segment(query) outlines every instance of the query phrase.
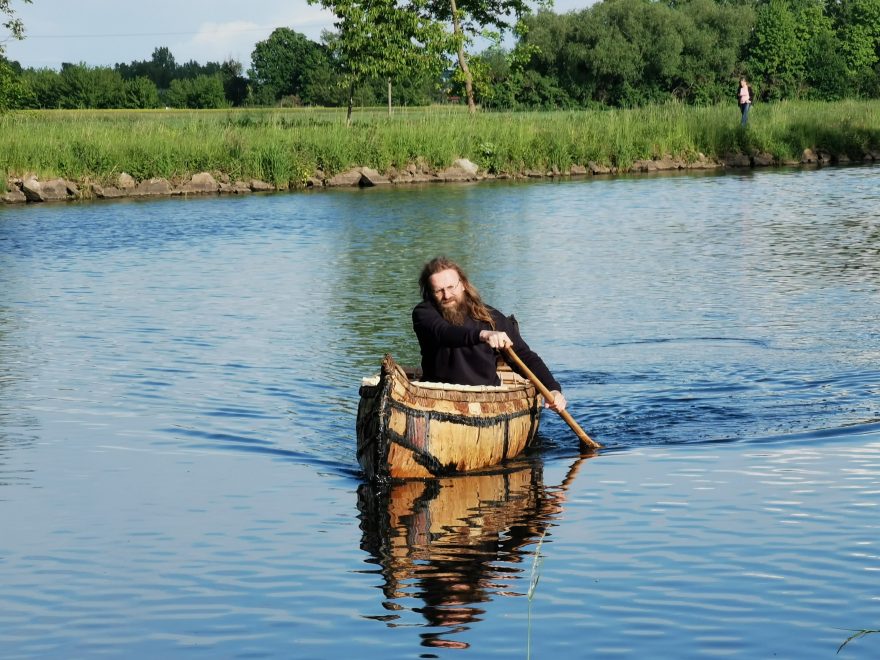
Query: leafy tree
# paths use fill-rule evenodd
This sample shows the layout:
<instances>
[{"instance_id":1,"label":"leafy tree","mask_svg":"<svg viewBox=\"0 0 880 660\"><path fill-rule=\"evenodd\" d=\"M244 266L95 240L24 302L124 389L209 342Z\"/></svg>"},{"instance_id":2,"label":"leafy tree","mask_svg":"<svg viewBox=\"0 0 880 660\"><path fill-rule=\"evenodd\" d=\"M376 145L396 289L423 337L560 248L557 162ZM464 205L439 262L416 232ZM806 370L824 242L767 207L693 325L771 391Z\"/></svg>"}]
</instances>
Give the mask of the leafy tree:
<instances>
[{"instance_id":1,"label":"leafy tree","mask_svg":"<svg viewBox=\"0 0 880 660\"><path fill-rule=\"evenodd\" d=\"M671 82L671 93L677 98L691 103L708 104L730 100L736 86L733 74L743 70L744 64L742 59L746 44L754 27L755 17L754 9L751 4L737 3L720 3L713 0L685 0L674 4L675 9L683 18L681 24L683 47L678 74Z\"/></svg>"},{"instance_id":2,"label":"leafy tree","mask_svg":"<svg viewBox=\"0 0 880 660\"><path fill-rule=\"evenodd\" d=\"M210 76L201 75L193 79L183 78L172 80L167 95L167 103L173 107L197 109L220 108L227 106L222 81L218 75Z\"/></svg>"},{"instance_id":3,"label":"leafy tree","mask_svg":"<svg viewBox=\"0 0 880 660\"><path fill-rule=\"evenodd\" d=\"M513 108L513 100L505 92L512 76L510 61L510 53L503 48L499 39L483 52L471 58L469 64L473 80L475 102L479 102L480 106L484 108Z\"/></svg>"},{"instance_id":4,"label":"leafy tree","mask_svg":"<svg viewBox=\"0 0 880 660\"><path fill-rule=\"evenodd\" d=\"M59 105L64 108L76 109L87 108L117 108L123 106L125 95L124 83L119 72L108 67L99 67L91 68L83 63L77 64L63 63L60 75L60 92Z\"/></svg>"},{"instance_id":5,"label":"leafy tree","mask_svg":"<svg viewBox=\"0 0 880 660\"><path fill-rule=\"evenodd\" d=\"M668 6L646 0L608 0L581 12L558 17L542 12L530 24L526 42L535 50L529 65L546 77L558 77L561 86L572 89L572 95L583 103L595 102L613 105L635 105L669 96L669 90L678 76L684 48L680 17Z\"/></svg>"},{"instance_id":6,"label":"leafy tree","mask_svg":"<svg viewBox=\"0 0 880 660\"><path fill-rule=\"evenodd\" d=\"M7 31L13 39L21 40L24 36L24 26L21 20L17 18L15 12L11 6L11 0L0 0L0 15L5 15L6 18L2 24L3 29ZM5 48L1 39L0 42L0 57L5 52ZM31 0L22 0L23 3L27 4L31 3Z\"/></svg>"},{"instance_id":7,"label":"leafy tree","mask_svg":"<svg viewBox=\"0 0 880 660\"><path fill-rule=\"evenodd\" d=\"M796 20L798 33L803 48L804 72L801 84L801 95L813 98L828 100L843 98L851 91L851 79L840 39L834 28L832 18L826 10L826 0L791 0L791 8Z\"/></svg>"},{"instance_id":8,"label":"leafy tree","mask_svg":"<svg viewBox=\"0 0 880 660\"><path fill-rule=\"evenodd\" d=\"M301 99L304 104L310 105L339 107L346 104L348 89L342 84L335 57L337 49L337 35L329 31L323 31L320 56L314 58L314 64L303 75L303 88L301 94Z\"/></svg>"},{"instance_id":9,"label":"leafy tree","mask_svg":"<svg viewBox=\"0 0 880 660\"><path fill-rule=\"evenodd\" d=\"M221 72L222 64L215 62L208 62L203 65L194 60L191 60L181 65L177 65L174 70L174 78L184 78L193 79L202 75L208 76L215 75Z\"/></svg>"},{"instance_id":10,"label":"leafy tree","mask_svg":"<svg viewBox=\"0 0 880 660\"><path fill-rule=\"evenodd\" d=\"M124 95L123 108L142 109L161 107L160 99L158 89L153 81L144 76L140 76L131 80L124 81Z\"/></svg>"},{"instance_id":11,"label":"leafy tree","mask_svg":"<svg viewBox=\"0 0 880 660\"><path fill-rule=\"evenodd\" d=\"M348 100L347 123L350 123L356 86L374 79L390 80L427 71L439 73L444 63L444 57L450 42L441 24L409 7L399 6L395 0L309 0L319 3L337 16L334 53L349 91Z\"/></svg>"},{"instance_id":12,"label":"leafy tree","mask_svg":"<svg viewBox=\"0 0 880 660\"><path fill-rule=\"evenodd\" d=\"M241 63L231 59L222 63L219 73L223 84L224 92L226 98L232 106L240 106L244 104L247 98L249 90L247 78L242 75L243 69Z\"/></svg>"},{"instance_id":13,"label":"leafy tree","mask_svg":"<svg viewBox=\"0 0 880 660\"><path fill-rule=\"evenodd\" d=\"M829 5L829 12L838 36L841 53L846 62L849 77L856 90L863 93L877 92L878 73L876 68L880 59L880 0L839 0Z\"/></svg>"},{"instance_id":14,"label":"leafy tree","mask_svg":"<svg viewBox=\"0 0 880 660\"><path fill-rule=\"evenodd\" d=\"M68 109L81 109L90 107L93 100L92 93L91 77L87 67L84 63L77 64L67 63L62 63L59 84L59 106Z\"/></svg>"},{"instance_id":15,"label":"leafy tree","mask_svg":"<svg viewBox=\"0 0 880 660\"><path fill-rule=\"evenodd\" d=\"M522 20L523 27L519 28L523 35L514 50L513 56L523 71L533 70L543 77L555 78L561 88L566 89L569 97L582 104L589 102L595 95L596 79L590 60L590 53L594 40L584 28L591 18L590 10L559 15L547 10L543 10ZM516 94L519 84L510 81L513 86L512 93Z\"/></svg>"},{"instance_id":16,"label":"leafy tree","mask_svg":"<svg viewBox=\"0 0 880 660\"><path fill-rule=\"evenodd\" d=\"M20 74L20 67L15 67L16 63L10 62L0 55L0 114L9 110L27 107L29 98L29 91Z\"/></svg>"},{"instance_id":17,"label":"leafy tree","mask_svg":"<svg viewBox=\"0 0 880 660\"><path fill-rule=\"evenodd\" d=\"M172 80L178 76L178 67L171 51L166 47L156 47L153 52L150 60L134 61L129 64L116 64L114 68L120 73L125 80L129 80L139 77L148 77L161 90L168 89Z\"/></svg>"},{"instance_id":18,"label":"leafy tree","mask_svg":"<svg viewBox=\"0 0 880 660\"><path fill-rule=\"evenodd\" d=\"M150 77L159 89L168 89L176 74L176 64L174 56L167 47L159 47L154 50L150 61L148 77Z\"/></svg>"},{"instance_id":19,"label":"leafy tree","mask_svg":"<svg viewBox=\"0 0 880 660\"><path fill-rule=\"evenodd\" d=\"M791 5L790 0L769 0L757 9L755 32L750 50L749 67L753 79L758 83L763 95L770 99L780 99L798 96L801 84L805 75L806 47L799 29L797 16Z\"/></svg>"},{"instance_id":20,"label":"leafy tree","mask_svg":"<svg viewBox=\"0 0 880 660\"><path fill-rule=\"evenodd\" d=\"M669 0L663 3L644 0L606 0L581 11L558 15L548 11L541 11L523 20L527 29L515 49L526 61L519 68L536 71L541 78L523 74L519 84L529 84L517 92L522 102L533 102L540 98L542 106L551 107L573 103L581 105L636 105L675 98L694 103L711 103L730 97L735 73L742 68L741 55L754 23L754 11L749 3L719 3L714 0Z\"/></svg>"},{"instance_id":21,"label":"leafy tree","mask_svg":"<svg viewBox=\"0 0 880 660\"><path fill-rule=\"evenodd\" d=\"M731 99L737 75L747 72L759 96L770 99L800 97L835 99L855 94L880 96L880 0L659 0L604 0L582 11L559 15L544 10L523 19L528 30L513 50L527 57L521 72L512 67L499 79L477 79L478 96L513 105L531 104L546 107L565 102L558 89L578 104L634 105L673 97L692 103L711 103ZM485 65L487 60L480 58L476 65Z\"/></svg>"},{"instance_id":22,"label":"leafy tree","mask_svg":"<svg viewBox=\"0 0 880 660\"><path fill-rule=\"evenodd\" d=\"M485 108L554 108L575 107L579 104L572 99L568 89L561 83L561 77L552 72L527 66L531 58L540 55L540 49L532 42L527 45L522 42L512 51L504 50L499 34L494 43L482 53L470 59L470 67L473 74L475 99ZM526 29L522 23L517 29L522 30ZM454 91L462 91L456 86Z\"/></svg>"},{"instance_id":23,"label":"leafy tree","mask_svg":"<svg viewBox=\"0 0 880 660\"><path fill-rule=\"evenodd\" d=\"M247 79L243 77L241 64L231 59L223 63L211 62L204 64L191 60L183 64L177 64L173 55L167 47L154 48L151 60L117 63L114 67L127 83L143 77L149 80L159 89L160 98L169 89L172 81L176 79L184 79L193 80L201 76L220 76L226 98L231 105L242 105L246 100L249 92ZM134 88L146 93L149 98L142 98L136 102L149 104L141 107L154 107L152 93L140 81Z\"/></svg>"},{"instance_id":24,"label":"leafy tree","mask_svg":"<svg viewBox=\"0 0 880 660\"><path fill-rule=\"evenodd\" d=\"M60 107L61 90L60 75L57 71L47 68L27 69L22 71L21 78L26 89L27 99L26 107L43 109L56 108Z\"/></svg>"},{"instance_id":25,"label":"leafy tree","mask_svg":"<svg viewBox=\"0 0 880 660\"><path fill-rule=\"evenodd\" d=\"M307 71L320 66L323 55L320 45L310 40L306 36L288 28L278 28L273 31L267 40L257 43L252 54L252 63L249 74L258 91L259 97L273 102L283 96L301 96L307 80Z\"/></svg>"},{"instance_id":26,"label":"leafy tree","mask_svg":"<svg viewBox=\"0 0 880 660\"><path fill-rule=\"evenodd\" d=\"M522 71L515 71L511 81L514 85L513 97L517 105L548 110L564 108L575 105L566 92L555 77L544 75L534 70L527 69Z\"/></svg>"},{"instance_id":27,"label":"leafy tree","mask_svg":"<svg viewBox=\"0 0 880 660\"><path fill-rule=\"evenodd\" d=\"M820 31L808 45L806 69L809 88L806 94L812 98L829 101L842 99L851 93L854 89L847 64L846 58L841 49L841 45L835 31L830 28Z\"/></svg>"},{"instance_id":28,"label":"leafy tree","mask_svg":"<svg viewBox=\"0 0 880 660\"><path fill-rule=\"evenodd\" d=\"M413 72L412 74L399 77L394 81L393 96L396 104L400 106L425 106L446 97L440 93L437 73L425 72Z\"/></svg>"},{"instance_id":29,"label":"leafy tree","mask_svg":"<svg viewBox=\"0 0 880 660\"><path fill-rule=\"evenodd\" d=\"M11 65L3 56L5 51L4 40L0 39L0 112L16 107L21 103L26 91ZM24 26L21 20L17 18L9 0L0 0L0 14L6 17L1 27L8 32L11 38L21 40L24 36ZM32 0L23 0L24 3L30 3Z\"/></svg>"},{"instance_id":30,"label":"leafy tree","mask_svg":"<svg viewBox=\"0 0 880 660\"><path fill-rule=\"evenodd\" d=\"M476 109L473 85L473 75L469 68L467 49L474 38L486 29L493 29L500 33L508 32L521 18L531 15L532 8L526 0L411 0L410 9L421 14L432 21L437 21L452 26L451 52L455 52L460 73L463 80L469 110L473 113ZM535 4L541 9L549 7L553 0L537 0Z\"/></svg>"}]
</instances>

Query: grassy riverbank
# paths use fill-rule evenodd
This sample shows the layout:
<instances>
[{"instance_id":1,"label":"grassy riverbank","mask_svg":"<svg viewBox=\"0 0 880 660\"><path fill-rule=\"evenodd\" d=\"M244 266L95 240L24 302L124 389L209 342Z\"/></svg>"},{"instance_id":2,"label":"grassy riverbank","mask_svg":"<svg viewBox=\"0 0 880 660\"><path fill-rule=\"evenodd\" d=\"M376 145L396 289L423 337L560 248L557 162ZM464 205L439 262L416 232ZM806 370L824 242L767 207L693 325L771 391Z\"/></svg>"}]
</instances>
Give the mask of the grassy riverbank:
<instances>
[{"instance_id":1,"label":"grassy riverbank","mask_svg":"<svg viewBox=\"0 0 880 660\"><path fill-rule=\"evenodd\" d=\"M368 166L384 172L418 162L435 169L449 166L458 157L468 158L490 172L516 174L531 170L568 172L571 166L594 163L626 169L635 161L667 156L693 163L702 154L717 161L732 153L769 153L779 163L798 159L807 147L856 160L880 148L880 100L827 103L791 102L755 105L748 130L740 130L736 105L697 107L674 104L627 110L566 111L518 113L481 113L473 117L457 106L398 110L391 117L379 110L359 111L351 128L344 126L343 109L250 109L211 111L23 111L0 116L0 171L15 177L34 172L40 180L61 176L75 181L110 182L123 170L138 179L157 177L180 180L201 171L228 176L231 180L256 178L278 185L299 185L318 170L329 176L355 166Z\"/></svg>"}]
</instances>

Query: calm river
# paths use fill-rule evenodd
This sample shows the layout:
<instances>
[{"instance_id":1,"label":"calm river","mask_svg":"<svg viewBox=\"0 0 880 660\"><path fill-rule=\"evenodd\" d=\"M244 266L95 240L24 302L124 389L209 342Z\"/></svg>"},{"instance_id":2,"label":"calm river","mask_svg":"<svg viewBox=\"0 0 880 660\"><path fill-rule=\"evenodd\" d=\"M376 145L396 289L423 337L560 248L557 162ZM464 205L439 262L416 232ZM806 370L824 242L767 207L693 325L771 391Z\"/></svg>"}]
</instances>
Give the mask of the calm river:
<instances>
[{"instance_id":1,"label":"calm river","mask_svg":"<svg viewBox=\"0 0 880 660\"><path fill-rule=\"evenodd\" d=\"M395 189L0 208L0 657L9 658L731 658L878 658L880 634L865 635L836 650L852 633L880 625L880 166L815 170ZM441 253L460 259L488 302L518 317L524 335L564 384L572 415L607 448L595 457L580 457L576 438L559 418L546 414L537 451L496 474L403 485L380 493L362 481L355 458L355 417L360 379L376 371L385 351L410 364L419 357L409 318L422 262Z\"/></svg>"}]
</instances>

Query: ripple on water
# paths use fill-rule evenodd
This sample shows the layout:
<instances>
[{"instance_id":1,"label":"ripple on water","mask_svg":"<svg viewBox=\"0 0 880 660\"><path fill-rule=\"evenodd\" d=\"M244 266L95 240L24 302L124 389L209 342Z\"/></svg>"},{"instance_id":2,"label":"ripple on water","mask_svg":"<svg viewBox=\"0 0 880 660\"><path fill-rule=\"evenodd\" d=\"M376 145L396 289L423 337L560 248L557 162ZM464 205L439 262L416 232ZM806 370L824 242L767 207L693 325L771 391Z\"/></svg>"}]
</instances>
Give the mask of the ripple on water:
<instances>
[{"instance_id":1,"label":"ripple on water","mask_svg":"<svg viewBox=\"0 0 880 660\"><path fill-rule=\"evenodd\" d=\"M876 183L877 167L723 177L676 177L329 194L0 209L0 373L0 583L0 648L13 657L90 657L95 655L410 658L465 646L477 657L540 657L831 657L850 630L880 622L876 508L880 486ZM418 360L409 314L418 294L415 279L423 260L445 250L461 258L489 302L516 314L531 345L548 361L564 386L573 416L610 449L587 461L564 422L547 413L536 452L498 473L368 492L361 487L353 446L358 384L388 351L406 361ZM846 647L847 658L876 658L877 635ZM531 600L527 596L534 567L541 574ZM505 236L503 253L485 236Z\"/></svg>"}]
</instances>

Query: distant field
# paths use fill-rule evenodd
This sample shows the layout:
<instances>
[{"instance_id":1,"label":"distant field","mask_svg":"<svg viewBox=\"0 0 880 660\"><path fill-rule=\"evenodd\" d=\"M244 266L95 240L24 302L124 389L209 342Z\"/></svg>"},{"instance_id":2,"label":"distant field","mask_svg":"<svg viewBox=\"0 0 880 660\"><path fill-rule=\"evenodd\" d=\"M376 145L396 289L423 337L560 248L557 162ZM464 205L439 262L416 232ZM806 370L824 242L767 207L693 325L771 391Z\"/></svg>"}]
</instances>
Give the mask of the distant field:
<instances>
[{"instance_id":1,"label":"distant field","mask_svg":"<svg viewBox=\"0 0 880 660\"><path fill-rule=\"evenodd\" d=\"M417 162L439 169L464 156L491 172L516 174L529 170L567 170L573 165L599 164L627 168L636 160L669 156L692 162L701 154L714 159L732 153L770 153L779 161L798 158L806 147L856 159L880 148L880 100L828 102L789 102L755 105L748 130L740 130L736 104L702 107L668 104L637 109L506 113L482 112L470 117L462 106L398 109L390 117L385 109L356 110L352 127L345 127L345 109L274 109L106 111L21 111L0 116L0 168L10 177L32 172L42 179L61 176L74 180L107 183L124 170L139 180L154 177L183 179L202 170L243 180L255 178L279 185L300 185L318 170L330 175L355 166L368 166L383 172Z\"/></svg>"}]
</instances>

